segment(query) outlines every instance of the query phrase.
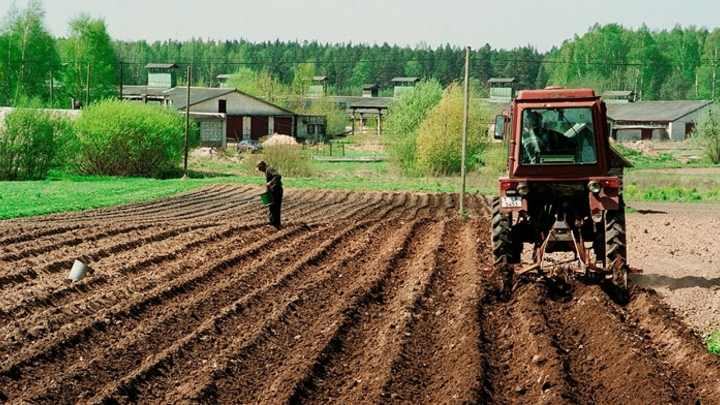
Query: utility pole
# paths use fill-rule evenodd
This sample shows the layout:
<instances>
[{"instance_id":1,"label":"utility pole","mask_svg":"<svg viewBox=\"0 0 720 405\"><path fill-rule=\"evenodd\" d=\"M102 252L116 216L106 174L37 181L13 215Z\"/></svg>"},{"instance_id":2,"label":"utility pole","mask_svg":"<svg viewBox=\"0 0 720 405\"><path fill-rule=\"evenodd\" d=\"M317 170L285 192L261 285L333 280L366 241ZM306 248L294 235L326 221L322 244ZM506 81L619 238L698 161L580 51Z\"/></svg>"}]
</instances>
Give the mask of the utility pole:
<instances>
[{"instance_id":1,"label":"utility pole","mask_svg":"<svg viewBox=\"0 0 720 405\"><path fill-rule=\"evenodd\" d=\"M190 110L191 78L191 66L187 66L187 84L186 103L185 110L186 108L185 121L185 140L184 163L184 172L183 179L187 178L187 167L188 155L189 133L189 114Z\"/></svg>"},{"instance_id":2,"label":"utility pole","mask_svg":"<svg viewBox=\"0 0 720 405\"><path fill-rule=\"evenodd\" d=\"M119 63L119 100L123 100L123 63L121 60Z\"/></svg>"},{"instance_id":3,"label":"utility pole","mask_svg":"<svg viewBox=\"0 0 720 405\"><path fill-rule=\"evenodd\" d=\"M53 107L54 97L54 93L53 68L51 65L50 70L50 102L51 108Z\"/></svg>"},{"instance_id":4,"label":"utility pole","mask_svg":"<svg viewBox=\"0 0 720 405\"><path fill-rule=\"evenodd\" d=\"M461 169L461 183L460 206L460 214L465 215L465 200L466 178L466 150L468 126L469 104L469 72L470 46L466 47L465 63L464 86L464 112L463 123L462 146Z\"/></svg>"},{"instance_id":5,"label":"utility pole","mask_svg":"<svg viewBox=\"0 0 720 405\"><path fill-rule=\"evenodd\" d=\"M92 64L88 63L87 68L87 84L86 91L85 106L89 106L90 92L90 85L91 69L91 65Z\"/></svg>"}]
</instances>

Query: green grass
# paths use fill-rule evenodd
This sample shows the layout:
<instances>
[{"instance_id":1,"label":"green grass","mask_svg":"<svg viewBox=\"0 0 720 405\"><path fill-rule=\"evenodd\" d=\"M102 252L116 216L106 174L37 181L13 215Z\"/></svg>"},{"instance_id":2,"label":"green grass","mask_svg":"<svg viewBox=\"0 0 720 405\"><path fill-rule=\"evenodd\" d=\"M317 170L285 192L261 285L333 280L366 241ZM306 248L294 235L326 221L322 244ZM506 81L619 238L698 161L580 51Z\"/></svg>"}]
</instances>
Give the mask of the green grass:
<instances>
[{"instance_id":1,"label":"green grass","mask_svg":"<svg viewBox=\"0 0 720 405\"><path fill-rule=\"evenodd\" d=\"M228 178L201 179L184 179L160 180L139 178L96 177L89 176L57 178L43 181L13 182L0 182L0 219L30 216L69 211L76 211L104 207L154 199L183 192L201 187L207 184L228 181Z\"/></svg>"},{"instance_id":2,"label":"green grass","mask_svg":"<svg viewBox=\"0 0 720 405\"><path fill-rule=\"evenodd\" d=\"M625 196L627 200L643 201L720 203L720 168L715 172L711 171L705 172L687 172L660 170L641 170L631 169L625 175Z\"/></svg>"},{"instance_id":3,"label":"green grass","mask_svg":"<svg viewBox=\"0 0 720 405\"><path fill-rule=\"evenodd\" d=\"M715 331L710 334L706 340L707 348L708 346L708 351L715 354L720 355L720 331Z\"/></svg>"}]
</instances>

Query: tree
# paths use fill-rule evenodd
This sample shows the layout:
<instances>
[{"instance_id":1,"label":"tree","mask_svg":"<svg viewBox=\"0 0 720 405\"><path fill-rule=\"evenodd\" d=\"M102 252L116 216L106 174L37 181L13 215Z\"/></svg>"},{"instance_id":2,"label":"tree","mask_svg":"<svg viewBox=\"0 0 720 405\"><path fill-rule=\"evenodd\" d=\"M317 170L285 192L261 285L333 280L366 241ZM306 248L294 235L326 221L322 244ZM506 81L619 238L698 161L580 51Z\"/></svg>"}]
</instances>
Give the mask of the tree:
<instances>
[{"instance_id":1,"label":"tree","mask_svg":"<svg viewBox=\"0 0 720 405\"><path fill-rule=\"evenodd\" d=\"M4 57L0 59L0 102L4 105L16 105L17 100L31 98L38 98L46 102L50 100L50 71L59 66L59 58L53 39L44 26L43 21L45 13L39 0L30 0L26 9L22 10L12 4L0 29L0 51Z\"/></svg>"},{"instance_id":2,"label":"tree","mask_svg":"<svg viewBox=\"0 0 720 405\"><path fill-rule=\"evenodd\" d=\"M658 49L657 43L652 35L646 26L642 25L636 32L628 32L626 39L629 43L629 48L627 56L628 67L626 71L626 85L624 90L634 90L639 100L653 100L658 98L660 87L662 83L661 77L662 67L664 61Z\"/></svg>"},{"instance_id":3,"label":"tree","mask_svg":"<svg viewBox=\"0 0 720 405\"><path fill-rule=\"evenodd\" d=\"M65 85L65 92L68 97L74 96L80 100L86 100L88 87L90 85L91 99L102 99L112 96L117 96L119 76L119 60L115 53L111 39L107 32L104 20L99 19L93 20L86 14L82 14L70 21L69 28L70 33L68 38L60 42L61 55L67 65L63 70L63 81Z\"/></svg>"},{"instance_id":4,"label":"tree","mask_svg":"<svg viewBox=\"0 0 720 405\"><path fill-rule=\"evenodd\" d=\"M417 148L417 172L427 175L448 174L460 173L462 164L462 142L464 111L464 94L461 85L454 83L447 88L438 104L428 112L427 117L422 123L416 140ZM478 165L482 163L480 157L487 145L487 128L492 119L492 114L486 104L472 103L469 109L466 150L468 158L467 164L468 170L472 170Z\"/></svg>"},{"instance_id":5,"label":"tree","mask_svg":"<svg viewBox=\"0 0 720 405\"><path fill-rule=\"evenodd\" d=\"M714 165L720 163L720 107L714 105L706 113L702 114L693 130L692 137L698 141L705 154Z\"/></svg>"},{"instance_id":6,"label":"tree","mask_svg":"<svg viewBox=\"0 0 720 405\"><path fill-rule=\"evenodd\" d=\"M289 95L289 90L278 81L272 77L267 71L257 72L249 68L242 67L228 77L227 85L254 96L273 102L281 96Z\"/></svg>"},{"instance_id":7,"label":"tree","mask_svg":"<svg viewBox=\"0 0 720 405\"><path fill-rule=\"evenodd\" d=\"M354 89L358 89L365 84L369 84L373 83L373 77L372 68L369 62L364 61L360 61L356 63L352 70L351 83Z\"/></svg>"},{"instance_id":8,"label":"tree","mask_svg":"<svg viewBox=\"0 0 720 405\"><path fill-rule=\"evenodd\" d=\"M704 63L698 68L699 86L699 96L702 98L708 98L714 101L718 92L717 86L718 84L718 69L720 69L720 29L714 29L707 37L704 45L703 56Z\"/></svg>"},{"instance_id":9,"label":"tree","mask_svg":"<svg viewBox=\"0 0 720 405\"><path fill-rule=\"evenodd\" d=\"M388 146L388 151L395 165L409 173L415 171L418 129L420 125L425 119L428 113L440 100L442 96L442 88L437 80L423 80L418 83L412 91L402 94L398 100L393 102L389 105L384 128L383 137Z\"/></svg>"},{"instance_id":10,"label":"tree","mask_svg":"<svg viewBox=\"0 0 720 405\"><path fill-rule=\"evenodd\" d=\"M292 94L302 96L307 95L308 89L313 83L315 67L314 63L300 63L296 65L294 72L293 79L290 89Z\"/></svg>"}]
</instances>

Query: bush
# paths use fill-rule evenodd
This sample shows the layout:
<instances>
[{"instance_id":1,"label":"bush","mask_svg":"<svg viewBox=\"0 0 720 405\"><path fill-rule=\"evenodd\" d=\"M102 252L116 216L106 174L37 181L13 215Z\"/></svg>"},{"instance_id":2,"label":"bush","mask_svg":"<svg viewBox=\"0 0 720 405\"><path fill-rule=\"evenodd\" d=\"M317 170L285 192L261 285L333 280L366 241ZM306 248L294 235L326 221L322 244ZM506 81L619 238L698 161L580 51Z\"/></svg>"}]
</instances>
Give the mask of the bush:
<instances>
[{"instance_id":1,"label":"bush","mask_svg":"<svg viewBox=\"0 0 720 405\"><path fill-rule=\"evenodd\" d=\"M185 141L185 116L172 109L136 103L116 101L106 101L87 107L76 123L79 147L76 163L76 169L80 174L97 175L154 177L161 177L175 169L183 161ZM198 144L195 125L190 126L189 149Z\"/></svg>"},{"instance_id":2,"label":"bush","mask_svg":"<svg viewBox=\"0 0 720 405\"><path fill-rule=\"evenodd\" d=\"M422 81L416 85L413 91L402 94L399 99L390 104L383 128L383 140L387 145L387 150L394 164L410 174L415 170L417 147L418 130L428 113L442 99L442 87L436 80Z\"/></svg>"},{"instance_id":3,"label":"bush","mask_svg":"<svg viewBox=\"0 0 720 405\"><path fill-rule=\"evenodd\" d=\"M274 167L284 177L313 177L313 170L309 156L304 153L302 147L297 145L265 145L262 155L253 155L258 159L252 160L245 158L247 162L243 172L250 174L258 174L257 169L254 167L258 160L263 160L270 166Z\"/></svg>"},{"instance_id":4,"label":"bush","mask_svg":"<svg viewBox=\"0 0 720 405\"><path fill-rule=\"evenodd\" d=\"M34 108L19 108L5 116L4 125L0 126L0 180L12 181L39 180L45 179L51 167L61 165L68 144L73 136L69 119L47 111Z\"/></svg>"},{"instance_id":5,"label":"bush","mask_svg":"<svg viewBox=\"0 0 720 405\"><path fill-rule=\"evenodd\" d=\"M417 139L417 169L420 173L428 175L443 174L443 175L460 173L462 164L462 145L464 110L464 96L463 89L456 84L452 84L446 91L439 104L430 111L421 125ZM474 103L469 106L466 151L467 158L466 165L467 170L471 171L482 164L483 153L488 145L487 130L492 114L484 105Z\"/></svg>"},{"instance_id":6,"label":"bush","mask_svg":"<svg viewBox=\"0 0 720 405\"><path fill-rule=\"evenodd\" d=\"M720 163L720 108L714 106L705 113L700 116L697 124L693 130L692 137L698 141L705 154L714 165Z\"/></svg>"},{"instance_id":7,"label":"bush","mask_svg":"<svg viewBox=\"0 0 720 405\"><path fill-rule=\"evenodd\" d=\"M712 333L711 333L707 339L706 342L708 347L708 351L715 354L720 355L720 331L716 331Z\"/></svg>"}]
</instances>

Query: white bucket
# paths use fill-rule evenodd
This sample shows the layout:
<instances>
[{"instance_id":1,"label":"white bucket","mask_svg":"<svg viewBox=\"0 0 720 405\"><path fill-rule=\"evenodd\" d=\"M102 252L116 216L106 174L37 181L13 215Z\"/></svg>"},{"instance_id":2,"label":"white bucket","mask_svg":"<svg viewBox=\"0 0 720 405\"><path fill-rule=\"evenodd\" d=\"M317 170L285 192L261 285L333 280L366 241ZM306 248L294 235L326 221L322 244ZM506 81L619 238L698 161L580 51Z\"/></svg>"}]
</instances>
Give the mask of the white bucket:
<instances>
[{"instance_id":1,"label":"white bucket","mask_svg":"<svg viewBox=\"0 0 720 405\"><path fill-rule=\"evenodd\" d=\"M84 278L89 268L82 262L76 259L69 274L67 278L76 281L80 280Z\"/></svg>"}]
</instances>

